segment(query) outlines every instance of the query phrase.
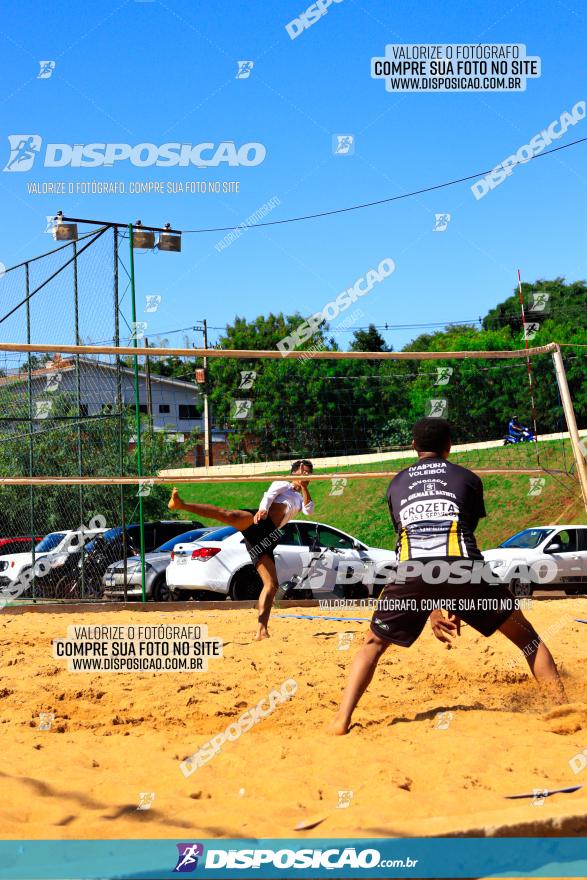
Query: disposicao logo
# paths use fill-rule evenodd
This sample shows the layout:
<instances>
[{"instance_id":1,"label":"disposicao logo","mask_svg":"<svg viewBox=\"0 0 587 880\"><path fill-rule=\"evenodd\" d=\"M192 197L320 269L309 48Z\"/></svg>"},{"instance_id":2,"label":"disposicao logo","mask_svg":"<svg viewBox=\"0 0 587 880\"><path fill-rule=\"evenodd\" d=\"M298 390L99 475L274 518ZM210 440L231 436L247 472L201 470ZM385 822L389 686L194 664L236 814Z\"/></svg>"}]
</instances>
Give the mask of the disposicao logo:
<instances>
[{"instance_id":1,"label":"disposicao logo","mask_svg":"<svg viewBox=\"0 0 587 880\"><path fill-rule=\"evenodd\" d=\"M178 860L173 872L186 873L195 871L198 864L198 859L203 855L204 849L202 843L176 843L178 851Z\"/></svg>"},{"instance_id":2,"label":"disposicao logo","mask_svg":"<svg viewBox=\"0 0 587 880\"><path fill-rule=\"evenodd\" d=\"M38 135L9 135L8 138L10 146L10 157L3 171L27 171L31 169L42 144L42 138Z\"/></svg>"},{"instance_id":3,"label":"disposicao logo","mask_svg":"<svg viewBox=\"0 0 587 880\"><path fill-rule=\"evenodd\" d=\"M232 141L224 141L217 144L210 142L195 144L174 142L161 145L142 143L133 146L119 143L62 144L47 144L44 151L43 167L54 168L70 167L81 168L112 167L116 162L129 161L134 167L187 167L191 165L202 168L223 165L252 167L262 163L266 155L266 146L257 142L249 142L238 146ZM41 153L42 136L29 134L17 135L8 135L10 155L3 172L26 172L32 168L37 157Z\"/></svg>"}]
</instances>

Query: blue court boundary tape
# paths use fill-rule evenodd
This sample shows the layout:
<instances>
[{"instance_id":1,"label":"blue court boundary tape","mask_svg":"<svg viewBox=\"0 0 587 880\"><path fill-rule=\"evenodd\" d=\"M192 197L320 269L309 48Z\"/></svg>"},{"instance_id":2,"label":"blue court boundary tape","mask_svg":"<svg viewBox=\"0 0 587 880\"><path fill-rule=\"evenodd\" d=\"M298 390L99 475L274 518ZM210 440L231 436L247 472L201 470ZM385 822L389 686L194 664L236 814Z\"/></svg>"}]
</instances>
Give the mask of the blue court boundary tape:
<instances>
[{"instance_id":1,"label":"blue court boundary tape","mask_svg":"<svg viewBox=\"0 0 587 880\"><path fill-rule=\"evenodd\" d=\"M310 620L324 620L341 621L345 622L349 621L354 622L370 622L371 618L349 617L324 616L320 615L306 615L284 614L278 614L273 617L282 618L307 619Z\"/></svg>"}]
</instances>

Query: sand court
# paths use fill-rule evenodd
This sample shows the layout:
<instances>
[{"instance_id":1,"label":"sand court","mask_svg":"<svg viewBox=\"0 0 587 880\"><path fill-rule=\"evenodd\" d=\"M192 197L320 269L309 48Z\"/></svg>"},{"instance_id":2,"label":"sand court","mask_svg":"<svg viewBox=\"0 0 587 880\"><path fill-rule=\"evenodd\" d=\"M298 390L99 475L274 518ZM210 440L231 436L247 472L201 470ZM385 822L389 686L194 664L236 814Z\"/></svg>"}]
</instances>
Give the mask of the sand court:
<instances>
[{"instance_id":1,"label":"sand court","mask_svg":"<svg viewBox=\"0 0 587 880\"><path fill-rule=\"evenodd\" d=\"M352 657L369 625L349 618L370 615L364 610L275 609L267 642L251 642L257 616L255 610L187 608L151 614L125 609L106 615L84 609L77 613L2 613L0 617L0 708L2 800L0 818L4 838L46 839L117 838L226 837L363 837L494 833L532 835L584 834L587 823L587 759L580 760L587 746L586 626L573 620L587 617L587 598L556 601L534 601L527 617L544 636L561 669L571 704L553 709L546 704L513 646L498 634L487 641L466 626L456 648L450 650L435 640L429 628L411 650L391 649L382 660L374 680L358 707L349 736L331 738L324 730L337 707ZM207 671L111 672L68 672L66 660L52 657L52 640L65 638L67 626L144 626L163 622L180 627L206 625L209 637L223 640L223 656L210 658ZM545 798L543 791L584 784L586 789ZM179 766L194 754L200 756L185 773ZM280 613L312 615L315 619L277 617ZM505 800L505 795L531 793L523 800Z\"/></svg>"}]
</instances>

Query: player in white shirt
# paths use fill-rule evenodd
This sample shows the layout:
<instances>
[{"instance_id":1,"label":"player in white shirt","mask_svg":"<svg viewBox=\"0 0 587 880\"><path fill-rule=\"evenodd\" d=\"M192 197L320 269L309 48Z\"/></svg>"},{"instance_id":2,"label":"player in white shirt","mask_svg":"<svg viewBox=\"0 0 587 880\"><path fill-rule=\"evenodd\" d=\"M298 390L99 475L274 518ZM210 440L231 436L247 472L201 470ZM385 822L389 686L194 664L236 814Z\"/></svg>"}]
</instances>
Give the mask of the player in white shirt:
<instances>
[{"instance_id":1,"label":"player in white shirt","mask_svg":"<svg viewBox=\"0 0 587 880\"><path fill-rule=\"evenodd\" d=\"M308 481L299 478L312 474L313 466L309 460L298 460L292 464L291 475L298 478L290 481L281 480L273 481L262 498L257 511L231 510L208 504L186 503L181 500L177 488L173 488L171 499L168 505L170 510L182 510L227 524L242 532L252 562L261 578L263 586L259 601L259 613L256 640L268 638L268 622L275 595L279 585L273 552L281 538L279 530L297 514L302 512L306 515L312 514L314 507L308 488Z\"/></svg>"}]
</instances>

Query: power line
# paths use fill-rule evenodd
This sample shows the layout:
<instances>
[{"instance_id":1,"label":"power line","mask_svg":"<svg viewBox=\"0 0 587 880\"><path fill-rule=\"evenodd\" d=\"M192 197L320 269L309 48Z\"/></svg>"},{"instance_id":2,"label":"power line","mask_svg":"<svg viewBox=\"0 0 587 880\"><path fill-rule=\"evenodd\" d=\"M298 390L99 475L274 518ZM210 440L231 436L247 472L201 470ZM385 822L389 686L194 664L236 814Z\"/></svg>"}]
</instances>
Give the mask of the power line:
<instances>
[{"instance_id":1,"label":"power line","mask_svg":"<svg viewBox=\"0 0 587 880\"><path fill-rule=\"evenodd\" d=\"M302 221L340 214L389 203L449 187L484 176L496 169L492 168L487 170L442 183L406 193L382 199L332 210L326 211L279 220L269 221L248 226L245 228L253 229ZM228 232L240 228L241 224L233 227L204 228L181 231L183 235L190 234ZM586 137L552 149L530 157L529 161L549 155L561 150L567 149L587 141Z\"/></svg>"}]
</instances>

